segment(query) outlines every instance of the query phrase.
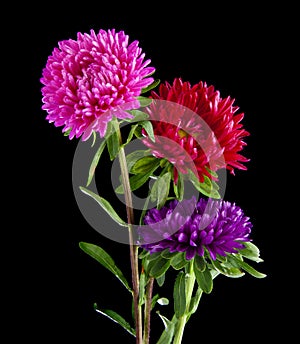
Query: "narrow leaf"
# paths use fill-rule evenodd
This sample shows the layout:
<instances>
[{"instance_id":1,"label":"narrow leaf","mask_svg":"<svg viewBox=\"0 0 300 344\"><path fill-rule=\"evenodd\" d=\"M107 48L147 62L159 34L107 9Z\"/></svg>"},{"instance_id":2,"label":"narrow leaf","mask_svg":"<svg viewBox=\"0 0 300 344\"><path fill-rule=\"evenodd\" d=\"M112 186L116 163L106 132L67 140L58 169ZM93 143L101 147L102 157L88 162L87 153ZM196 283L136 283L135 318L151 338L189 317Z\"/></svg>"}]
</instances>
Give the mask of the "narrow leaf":
<instances>
[{"instance_id":1,"label":"narrow leaf","mask_svg":"<svg viewBox=\"0 0 300 344\"><path fill-rule=\"evenodd\" d=\"M152 101L153 100L147 97L142 96L138 96L137 99L139 101L140 105L140 107L146 107L151 104Z\"/></svg>"},{"instance_id":2,"label":"narrow leaf","mask_svg":"<svg viewBox=\"0 0 300 344\"><path fill-rule=\"evenodd\" d=\"M198 287L195 295L191 299L189 311L189 315L190 315L196 312L197 309L202 295L203 293L202 289L199 287Z\"/></svg>"},{"instance_id":3,"label":"narrow leaf","mask_svg":"<svg viewBox=\"0 0 300 344\"><path fill-rule=\"evenodd\" d=\"M127 227L127 223L122 220L116 212L108 201L101 197L97 194L89 190L84 187L81 186L79 187L81 191L94 199L107 213L112 219L120 225L123 226Z\"/></svg>"},{"instance_id":4,"label":"narrow leaf","mask_svg":"<svg viewBox=\"0 0 300 344\"><path fill-rule=\"evenodd\" d=\"M198 269L196 264L194 264L194 268L195 276L199 286L203 291L204 292L208 294L212 291L213 287L213 280L210 272L207 266L206 265L206 269L203 272Z\"/></svg>"},{"instance_id":5,"label":"narrow leaf","mask_svg":"<svg viewBox=\"0 0 300 344\"><path fill-rule=\"evenodd\" d=\"M133 336L136 337L135 329L131 327L131 325L121 316L117 313L111 310L107 309L100 309L96 308L96 311L101 314L107 317L111 320L117 323L121 326L128 332Z\"/></svg>"},{"instance_id":6,"label":"narrow leaf","mask_svg":"<svg viewBox=\"0 0 300 344\"><path fill-rule=\"evenodd\" d=\"M165 275L166 277L165 273L163 274L157 278L156 279L157 282L160 287L162 287L165 281Z\"/></svg>"},{"instance_id":7,"label":"narrow leaf","mask_svg":"<svg viewBox=\"0 0 300 344\"><path fill-rule=\"evenodd\" d=\"M128 291L132 292L132 291L126 279L121 271L116 265L114 261L110 255L103 249L100 247L96 245L84 242L79 242L79 246L82 250L93 258L97 261L104 267L114 274L126 288Z\"/></svg>"},{"instance_id":8,"label":"narrow leaf","mask_svg":"<svg viewBox=\"0 0 300 344\"><path fill-rule=\"evenodd\" d=\"M258 247L251 242L245 242L243 243L245 247L246 248L239 250L239 252L240 254L245 257L256 262L263 262L263 261L260 257L260 251Z\"/></svg>"},{"instance_id":9,"label":"narrow leaf","mask_svg":"<svg viewBox=\"0 0 300 344\"><path fill-rule=\"evenodd\" d=\"M198 255L196 255L195 258L195 264L197 269L202 272L204 271L206 267L206 263L203 257L202 257Z\"/></svg>"},{"instance_id":10,"label":"narrow leaf","mask_svg":"<svg viewBox=\"0 0 300 344\"><path fill-rule=\"evenodd\" d=\"M140 125L144 128L150 139L154 142L155 142L155 138L152 124L150 121L144 121L140 122Z\"/></svg>"},{"instance_id":11,"label":"narrow leaf","mask_svg":"<svg viewBox=\"0 0 300 344\"><path fill-rule=\"evenodd\" d=\"M94 176L96 168L106 145L106 141L104 140L103 140L98 149L94 157L90 166L87 183L86 186L87 187L89 186Z\"/></svg>"},{"instance_id":12,"label":"narrow leaf","mask_svg":"<svg viewBox=\"0 0 300 344\"><path fill-rule=\"evenodd\" d=\"M155 81L148 86L142 89L141 94L142 92L142 94L147 92L153 89L160 83L160 79L156 79Z\"/></svg>"},{"instance_id":13,"label":"narrow leaf","mask_svg":"<svg viewBox=\"0 0 300 344\"><path fill-rule=\"evenodd\" d=\"M146 280L145 273L142 272L140 277L139 286L139 304L140 306L143 305L145 300L144 301L145 292Z\"/></svg>"},{"instance_id":14,"label":"narrow leaf","mask_svg":"<svg viewBox=\"0 0 300 344\"><path fill-rule=\"evenodd\" d=\"M157 343L158 344L171 344L174 335L175 327L175 323L176 317L173 322L168 320L168 322ZM159 313L157 314L161 317L162 317Z\"/></svg>"},{"instance_id":15,"label":"narrow leaf","mask_svg":"<svg viewBox=\"0 0 300 344\"><path fill-rule=\"evenodd\" d=\"M185 273L182 271L180 271L177 276L175 282L173 295L174 299L174 310L177 318L181 317L185 312L186 308L186 302L185 281Z\"/></svg>"},{"instance_id":16,"label":"narrow leaf","mask_svg":"<svg viewBox=\"0 0 300 344\"><path fill-rule=\"evenodd\" d=\"M232 257L235 261L243 270L247 272L254 277L259 278L265 278L266 276L266 274L262 273L259 272L247 263L243 261L242 261L234 256L232 256Z\"/></svg>"},{"instance_id":17,"label":"narrow leaf","mask_svg":"<svg viewBox=\"0 0 300 344\"><path fill-rule=\"evenodd\" d=\"M120 147L120 143L117 132L116 131L112 129L112 131L106 140L107 142L107 146L110 157L110 160L113 161L116 157L118 154Z\"/></svg>"}]
</instances>

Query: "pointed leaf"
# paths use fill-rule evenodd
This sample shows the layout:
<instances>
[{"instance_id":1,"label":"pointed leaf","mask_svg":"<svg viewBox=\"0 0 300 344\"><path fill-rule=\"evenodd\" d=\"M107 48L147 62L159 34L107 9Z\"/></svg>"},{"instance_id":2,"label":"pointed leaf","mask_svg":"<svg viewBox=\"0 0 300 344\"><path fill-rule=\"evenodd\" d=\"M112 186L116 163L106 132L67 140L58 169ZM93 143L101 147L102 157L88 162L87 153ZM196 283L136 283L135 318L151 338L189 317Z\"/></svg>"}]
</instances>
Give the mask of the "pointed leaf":
<instances>
[{"instance_id":1,"label":"pointed leaf","mask_svg":"<svg viewBox=\"0 0 300 344\"><path fill-rule=\"evenodd\" d=\"M245 247L246 248L239 250L239 252L240 254L245 257L256 262L263 262L263 261L260 257L260 251L258 247L251 242L245 242L243 243Z\"/></svg>"},{"instance_id":2,"label":"pointed leaf","mask_svg":"<svg viewBox=\"0 0 300 344\"><path fill-rule=\"evenodd\" d=\"M157 208L160 209L166 202L169 194L171 177L171 174L172 173L168 172L164 174L159 176L158 178L154 183L151 190L150 197L152 201L157 203Z\"/></svg>"},{"instance_id":3,"label":"pointed leaf","mask_svg":"<svg viewBox=\"0 0 300 344\"><path fill-rule=\"evenodd\" d=\"M195 258L195 264L197 269L202 272L206 269L206 263L203 257L202 257L198 255L196 255Z\"/></svg>"},{"instance_id":4,"label":"pointed leaf","mask_svg":"<svg viewBox=\"0 0 300 344\"><path fill-rule=\"evenodd\" d=\"M254 277L259 278L265 278L266 276L266 274L259 272L247 263L237 258L236 256L232 255L232 257L239 266L241 268L245 271L247 272Z\"/></svg>"},{"instance_id":5,"label":"pointed leaf","mask_svg":"<svg viewBox=\"0 0 300 344\"><path fill-rule=\"evenodd\" d=\"M145 292L146 280L145 273L143 272L141 272L139 284L139 304L140 306L143 305L145 300L144 301Z\"/></svg>"},{"instance_id":6,"label":"pointed leaf","mask_svg":"<svg viewBox=\"0 0 300 344\"><path fill-rule=\"evenodd\" d=\"M116 222L120 225L123 226L127 227L127 223L119 217L119 216L108 201L96 194L90 190L86 189L86 188L81 186L80 189L81 191L91 197L101 206L103 210L105 210L110 217Z\"/></svg>"},{"instance_id":7,"label":"pointed leaf","mask_svg":"<svg viewBox=\"0 0 300 344\"><path fill-rule=\"evenodd\" d=\"M160 79L156 79L155 81L148 86L142 89L141 94L142 92L142 94L147 92L153 89L160 83Z\"/></svg>"},{"instance_id":8,"label":"pointed leaf","mask_svg":"<svg viewBox=\"0 0 300 344\"><path fill-rule=\"evenodd\" d=\"M147 173L157 166L158 167L160 162L159 159L153 156L146 156L137 160L135 164L132 167L130 171L130 173L134 174Z\"/></svg>"},{"instance_id":9,"label":"pointed leaf","mask_svg":"<svg viewBox=\"0 0 300 344\"><path fill-rule=\"evenodd\" d=\"M199 287L198 287L195 295L191 299L189 310L189 316L194 313L195 313L198 307L201 297L203 293L202 289Z\"/></svg>"},{"instance_id":10,"label":"pointed leaf","mask_svg":"<svg viewBox=\"0 0 300 344\"><path fill-rule=\"evenodd\" d=\"M141 122L140 123L140 124L144 129L148 135L150 139L154 142L155 142L155 138L152 124L150 121L143 121Z\"/></svg>"},{"instance_id":11,"label":"pointed leaf","mask_svg":"<svg viewBox=\"0 0 300 344\"><path fill-rule=\"evenodd\" d=\"M177 318L181 317L185 312L186 306L186 302L185 273L182 271L180 271L177 276L175 282L173 295L174 299L174 310Z\"/></svg>"},{"instance_id":12,"label":"pointed leaf","mask_svg":"<svg viewBox=\"0 0 300 344\"><path fill-rule=\"evenodd\" d=\"M170 265L170 260L162 257L161 257L156 260L155 261L149 272L149 274L155 278L157 278L164 274L168 269Z\"/></svg>"},{"instance_id":13,"label":"pointed leaf","mask_svg":"<svg viewBox=\"0 0 300 344\"><path fill-rule=\"evenodd\" d=\"M178 252L175 256L171 258L171 265L175 270L179 270L183 268L188 262L186 261L184 252Z\"/></svg>"},{"instance_id":14,"label":"pointed leaf","mask_svg":"<svg viewBox=\"0 0 300 344\"><path fill-rule=\"evenodd\" d=\"M208 294L212 291L213 287L213 280L210 272L207 266L206 265L206 269L203 272L199 270L196 264L194 264L194 268L195 276L199 286L203 291L204 292Z\"/></svg>"},{"instance_id":15,"label":"pointed leaf","mask_svg":"<svg viewBox=\"0 0 300 344\"><path fill-rule=\"evenodd\" d=\"M157 282L160 287L162 287L165 281L165 273L163 274L157 278L156 279Z\"/></svg>"},{"instance_id":16,"label":"pointed leaf","mask_svg":"<svg viewBox=\"0 0 300 344\"><path fill-rule=\"evenodd\" d=\"M121 271L116 265L114 261L110 255L103 249L100 247L96 245L84 242L79 242L79 246L82 250L93 258L97 261L104 267L114 274L126 288L128 291L132 292L132 291L126 279Z\"/></svg>"},{"instance_id":17,"label":"pointed leaf","mask_svg":"<svg viewBox=\"0 0 300 344\"><path fill-rule=\"evenodd\" d=\"M87 187L89 186L94 176L96 168L106 145L106 141L104 140L103 140L98 149L94 157L90 166L88 177L88 180L86 186Z\"/></svg>"},{"instance_id":18,"label":"pointed leaf","mask_svg":"<svg viewBox=\"0 0 300 344\"><path fill-rule=\"evenodd\" d=\"M107 146L111 161L115 159L119 152L120 147L120 143L118 135L116 131L112 129L110 135L106 138Z\"/></svg>"},{"instance_id":19,"label":"pointed leaf","mask_svg":"<svg viewBox=\"0 0 300 344\"><path fill-rule=\"evenodd\" d=\"M133 336L136 337L135 329L131 327L131 326L124 318L114 311L107 309L100 309L96 308L95 310L99 313L107 317L111 320L117 323L121 326L128 332Z\"/></svg>"},{"instance_id":20,"label":"pointed leaf","mask_svg":"<svg viewBox=\"0 0 300 344\"><path fill-rule=\"evenodd\" d=\"M151 99L147 97L142 96L138 96L136 99L139 101L140 105L140 107L146 107L152 103L152 99Z\"/></svg>"},{"instance_id":21,"label":"pointed leaf","mask_svg":"<svg viewBox=\"0 0 300 344\"><path fill-rule=\"evenodd\" d=\"M177 321L177 320L174 316L174 320L170 321L166 318L163 319L161 315L158 313L159 317L160 316L164 323L165 324L165 328L160 337L157 343L158 344L171 344L174 335L175 327L175 321Z\"/></svg>"}]
</instances>

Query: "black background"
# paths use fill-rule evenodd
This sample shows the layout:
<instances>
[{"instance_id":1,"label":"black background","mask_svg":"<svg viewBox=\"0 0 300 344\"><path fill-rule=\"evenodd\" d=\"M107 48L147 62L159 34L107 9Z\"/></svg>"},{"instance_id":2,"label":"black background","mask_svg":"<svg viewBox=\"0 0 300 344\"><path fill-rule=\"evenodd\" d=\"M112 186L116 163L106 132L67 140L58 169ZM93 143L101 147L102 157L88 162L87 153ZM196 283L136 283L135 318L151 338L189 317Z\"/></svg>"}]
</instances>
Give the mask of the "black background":
<instances>
[{"instance_id":1,"label":"black background","mask_svg":"<svg viewBox=\"0 0 300 344\"><path fill-rule=\"evenodd\" d=\"M26 127L22 132L22 142L17 151L17 176L21 191L20 214L10 216L15 228L21 229L12 240L13 247L19 247L14 272L16 282L8 299L13 321L17 330L11 331L11 336L42 343L48 340L70 343L77 339L84 343L134 343L134 339L120 327L93 310L93 303L97 302L101 307L114 309L130 320L130 295L111 274L78 248L79 241L86 241L100 245L109 252L126 276L130 279L129 252L127 245L119 244L101 236L86 222L77 205L72 188L72 164L77 142L63 136L60 129L45 120L46 114L42 109L40 77L49 55L60 40L75 39L77 32L104 29L124 30L131 40L138 40L143 51L156 69L155 76L163 82L179 77L194 84L201 80L215 86L223 98L231 96L244 114L243 125L251 134L246 140L244 155L250 158L247 171L237 171L235 176L228 175L225 198L240 205L253 222L252 236L265 262L255 265L258 270L267 274L267 278L259 280L247 275L239 279L217 278L211 295L204 295L198 310L187 325L183 343L214 341L230 342L244 340L266 339L283 331L282 298L278 297L278 246L275 228L278 223L274 216L277 211L270 179L274 174L275 151L271 149L269 136L280 101L281 79L285 66L278 53L289 46L288 30L283 31L282 18L289 19L280 9L246 5L208 5L188 3L162 8L162 4L133 5L108 3L104 6L87 3L79 6L66 4L64 9L59 6L37 5L33 8L26 7L27 14L20 12L21 22L14 17L14 22L19 25L19 44L18 56L19 67L25 66L26 77L20 75L26 102L19 112L20 123ZM153 344L164 327L154 312L151 337ZM172 298L173 275L159 294ZM171 315L171 307L159 307L162 314ZM111 192L104 180L102 192Z\"/></svg>"}]
</instances>

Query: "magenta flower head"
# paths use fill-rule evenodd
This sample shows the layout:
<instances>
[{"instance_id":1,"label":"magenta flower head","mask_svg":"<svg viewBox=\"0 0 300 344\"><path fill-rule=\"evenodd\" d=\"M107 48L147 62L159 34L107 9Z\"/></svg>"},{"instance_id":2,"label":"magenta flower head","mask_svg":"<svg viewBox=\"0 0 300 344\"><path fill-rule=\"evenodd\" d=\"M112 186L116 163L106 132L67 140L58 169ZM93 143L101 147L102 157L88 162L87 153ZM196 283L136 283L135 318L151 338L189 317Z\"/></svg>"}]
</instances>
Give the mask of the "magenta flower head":
<instances>
[{"instance_id":1,"label":"magenta flower head","mask_svg":"<svg viewBox=\"0 0 300 344\"><path fill-rule=\"evenodd\" d=\"M252 225L247 216L245 216L243 210L234 203L222 200L200 198L198 203L194 197L190 199L181 201L173 200L159 210L155 208L149 210L144 218L145 226L140 226L139 231L142 243L141 247L152 253L162 251L167 249L171 252L185 252L187 261L196 256L194 255L204 256L206 250L214 261L218 255L225 256L229 253L235 253L240 249L244 248L243 242L251 241L249 237L251 231ZM163 238L159 242L154 242L158 237Z\"/></svg>"},{"instance_id":2,"label":"magenta flower head","mask_svg":"<svg viewBox=\"0 0 300 344\"><path fill-rule=\"evenodd\" d=\"M43 101L42 109L48 112L46 119L58 127L63 125L63 132L69 132L69 138L78 138L85 133L83 140L91 135L91 127L103 137L106 132L107 124L114 116L118 118L133 118L127 110L140 107L140 103L135 98L140 95L142 90L155 80L149 76L156 70L152 67L147 67L152 60L143 61L145 56L136 40L129 44L129 38L123 31L117 32L113 29L106 31L101 29L97 35L92 29L89 34L77 33L77 40L71 39L59 42L48 59L40 80L43 85L42 89Z\"/></svg>"}]
</instances>

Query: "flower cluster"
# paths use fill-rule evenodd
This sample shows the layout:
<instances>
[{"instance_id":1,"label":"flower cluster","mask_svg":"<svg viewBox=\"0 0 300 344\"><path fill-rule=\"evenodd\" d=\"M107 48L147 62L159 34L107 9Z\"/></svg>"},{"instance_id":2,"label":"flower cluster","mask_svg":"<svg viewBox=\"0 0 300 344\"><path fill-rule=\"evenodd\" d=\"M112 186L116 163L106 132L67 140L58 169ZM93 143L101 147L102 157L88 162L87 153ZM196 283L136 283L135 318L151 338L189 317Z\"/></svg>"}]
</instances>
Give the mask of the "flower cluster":
<instances>
[{"instance_id":1,"label":"flower cluster","mask_svg":"<svg viewBox=\"0 0 300 344\"><path fill-rule=\"evenodd\" d=\"M133 307L129 312L132 318L129 322L112 310L95 306L96 310L120 325L135 338L136 344L150 344L151 311L157 303L167 305L169 299L153 297L153 288L163 286L168 268L173 268L177 273L172 294L174 315L169 319L158 312L166 327L156 343L181 344L186 323L197 309L203 292L209 294L213 287L213 279L220 274L230 277L242 277L246 272L259 279L266 276L252 267L246 260L261 262L259 249L253 244L251 236L252 224L250 219L238 205L223 199L219 193L219 170L228 171L234 176L236 170L247 170L245 163L250 160L243 155L244 140L249 134L242 124L243 114L230 96L222 98L219 91L202 81L193 85L179 78L163 83L151 76L156 68L148 66L152 60L146 60L138 41L129 42L129 38L123 31L117 32L113 30L77 34L77 40L60 41L48 59L40 80L42 84L42 109L47 112L46 120L58 127L63 127L62 132L71 139L80 138L85 142L93 134L93 146L99 144L93 159L88 167L86 187L79 186L80 190L94 199L117 224L127 228L132 284L128 281L109 253L99 246L81 241L79 247L116 276L129 293ZM124 194L127 222L119 216L119 211L104 198L88 188L105 148L111 161L118 158L120 168L119 185L114 192ZM153 183L144 202L136 232L132 193L151 179ZM134 139L138 139L144 148L126 155L125 148ZM185 185L190 182L201 195L187 198ZM125 137L121 124L125 123L131 126Z\"/></svg>"}]
</instances>

